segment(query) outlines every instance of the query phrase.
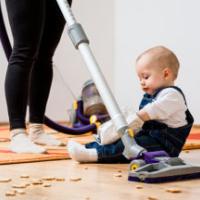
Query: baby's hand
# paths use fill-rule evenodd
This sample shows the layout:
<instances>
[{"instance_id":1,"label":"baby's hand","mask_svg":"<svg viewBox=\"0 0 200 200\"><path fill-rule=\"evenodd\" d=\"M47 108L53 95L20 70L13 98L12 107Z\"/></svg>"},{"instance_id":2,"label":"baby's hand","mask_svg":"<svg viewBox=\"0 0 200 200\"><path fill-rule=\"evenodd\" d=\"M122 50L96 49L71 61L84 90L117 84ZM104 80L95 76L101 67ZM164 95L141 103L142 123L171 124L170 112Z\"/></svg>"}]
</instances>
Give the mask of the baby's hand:
<instances>
[{"instance_id":1,"label":"baby's hand","mask_svg":"<svg viewBox=\"0 0 200 200\"><path fill-rule=\"evenodd\" d=\"M113 143L114 142L121 138L120 137L117 132L116 129L111 120L108 121L104 123L98 128L97 133L100 140L100 143L104 145Z\"/></svg>"},{"instance_id":2,"label":"baby's hand","mask_svg":"<svg viewBox=\"0 0 200 200\"><path fill-rule=\"evenodd\" d=\"M116 129L111 120L108 121L100 126L97 132L98 136L99 140L100 138L100 143L104 145L113 143L120 139L120 135L118 134ZM126 118L126 120L128 124L129 127L134 130L134 134L136 134L140 131L142 126L143 126L144 122L137 114L133 113L129 113L129 114Z\"/></svg>"}]
</instances>

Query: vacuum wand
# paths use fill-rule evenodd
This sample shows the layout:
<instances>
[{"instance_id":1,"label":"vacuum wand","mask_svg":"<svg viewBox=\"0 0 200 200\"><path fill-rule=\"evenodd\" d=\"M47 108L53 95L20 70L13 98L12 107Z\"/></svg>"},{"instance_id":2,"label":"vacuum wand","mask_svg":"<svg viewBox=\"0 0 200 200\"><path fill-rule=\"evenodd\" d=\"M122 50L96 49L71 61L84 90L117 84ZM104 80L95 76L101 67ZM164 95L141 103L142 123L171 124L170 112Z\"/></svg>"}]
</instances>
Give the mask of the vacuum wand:
<instances>
[{"instance_id":1,"label":"vacuum wand","mask_svg":"<svg viewBox=\"0 0 200 200\"><path fill-rule=\"evenodd\" d=\"M96 60L89 46L89 41L81 25L82 24L77 23L67 0L57 0L57 2L65 19L68 26L68 33L75 47L75 48L79 50L87 67L98 90L112 120L115 126L118 133L121 137L123 143L125 147L125 149L123 153L125 157L129 159L137 157L141 155L146 150L142 147L138 145L135 141L133 137L132 131L129 127L113 95L112 94Z\"/></svg>"}]
</instances>

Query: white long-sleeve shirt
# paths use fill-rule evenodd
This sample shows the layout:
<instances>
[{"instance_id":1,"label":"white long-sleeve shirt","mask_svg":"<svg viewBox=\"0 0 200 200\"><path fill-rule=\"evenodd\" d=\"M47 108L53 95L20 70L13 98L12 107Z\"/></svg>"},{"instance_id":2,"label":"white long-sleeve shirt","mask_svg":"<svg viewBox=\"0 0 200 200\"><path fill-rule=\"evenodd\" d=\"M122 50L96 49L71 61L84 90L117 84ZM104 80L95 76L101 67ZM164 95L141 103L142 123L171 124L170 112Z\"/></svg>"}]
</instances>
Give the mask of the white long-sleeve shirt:
<instances>
[{"instance_id":1,"label":"white long-sleeve shirt","mask_svg":"<svg viewBox=\"0 0 200 200\"><path fill-rule=\"evenodd\" d=\"M148 114L151 120L156 120L166 124L167 125L172 128L177 128L183 126L187 124L186 116L185 112L187 109L183 96L180 92L173 88L166 88L159 92L152 103L148 103L147 105L143 107L144 111ZM98 132L98 137L100 140L102 145L103 144L110 144L114 142L120 138L119 134L117 132L115 127L112 122L112 120L109 120L101 125L98 129L97 134ZM136 116L134 111L132 110L126 111L128 110L123 110L124 111L123 113L125 116L129 126L130 127L134 128L136 123L135 118Z\"/></svg>"},{"instance_id":2,"label":"white long-sleeve shirt","mask_svg":"<svg viewBox=\"0 0 200 200\"><path fill-rule=\"evenodd\" d=\"M180 92L173 88L166 88L159 92L155 99L152 103L148 103L143 109L149 116L151 120L156 120L166 124L170 127L175 128L183 126L187 124L186 116L185 112L187 109L183 96Z\"/></svg>"}]
</instances>

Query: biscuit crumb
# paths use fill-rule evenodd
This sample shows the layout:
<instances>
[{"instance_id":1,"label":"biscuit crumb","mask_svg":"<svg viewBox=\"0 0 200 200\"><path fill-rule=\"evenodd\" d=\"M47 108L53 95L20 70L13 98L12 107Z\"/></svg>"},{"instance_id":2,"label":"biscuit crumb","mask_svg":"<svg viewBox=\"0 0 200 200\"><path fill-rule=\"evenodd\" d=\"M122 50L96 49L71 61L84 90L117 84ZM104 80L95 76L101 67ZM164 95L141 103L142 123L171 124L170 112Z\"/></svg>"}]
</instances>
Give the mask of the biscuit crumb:
<instances>
[{"instance_id":1,"label":"biscuit crumb","mask_svg":"<svg viewBox=\"0 0 200 200\"><path fill-rule=\"evenodd\" d=\"M177 188L167 188L166 191L172 193L181 193L182 192L181 189Z\"/></svg>"},{"instance_id":2,"label":"biscuit crumb","mask_svg":"<svg viewBox=\"0 0 200 200\"><path fill-rule=\"evenodd\" d=\"M29 178L30 176L26 174L24 174L19 177L21 178Z\"/></svg>"},{"instance_id":3,"label":"biscuit crumb","mask_svg":"<svg viewBox=\"0 0 200 200\"><path fill-rule=\"evenodd\" d=\"M10 178L0 178L0 183L4 183L11 182L13 180Z\"/></svg>"},{"instance_id":4,"label":"biscuit crumb","mask_svg":"<svg viewBox=\"0 0 200 200\"><path fill-rule=\"evenodd\" d=\"M21 189L16 189L16 191L15 189L16 193L20 194L23 195L21 194L26 194L25 190Z\"/></svg>"},{"instance_id":5,"label":"biscuit crumb","mask_svg":"<svg viewBox=\"0 0 200 200\"><path fill-rule=\"evenodd\" d=\"M26 187L30 186L31 184L32 183L26 182L24 183Z\"/></svg>"},{"instance_id":6,"label":"biscuit crumb","mask_svg":"<svg viewBox=\"0 0 200 200\"><path fill-rule=\"evenodd\" d=\"M136 185L136 189L143 189L143 186L141 185Z\"/></svg>"},{"instance_id":7,"label":"biscuit crumb","mask_svg":"<svg viewBox=\"0 0 200 200\"><path fill-rule=\"evenodd\" d=\"M16 191L14 190L9 190L11 191L7 191L5 194L5 196L16 196Z\"/></svg>"},{"instance_id":8,"label":"biscuit crumb","mask_svg":"<svg viewBox=\"0 0 200 200\"><path fill-rule=\"evenodd\" d=\"M65 181L65 178L59 177L61 178L58 177L54 180L59 181Z\"/></svg>"},{"instance_id":9,"label":"biscuit crumb","mask_svg":"<svg viewBox=\"0 0 200 200\"><path fill-rule=\"evenodd\" d=\"M51 187L51 184L46 183L42 186L45 187Z\"/></svg>"},{"instance_id":10,"label":"biscuit crumb","mask_svg":"<svg viewBox=\"0 0 200 200\"><path fill-rule=\"evenodd\" d=\"M19 184L12 185L12 188L17 188L21 189L26 188L26 184L21 184L23 183Z\"/></svg>"},{"instance_id":11,"label":"biscuit crumb","mask_svg":"<svg viewBox=\"0 0 200 200\"><path fill-rule=\"evenodd\" d=\"M71 181L75 182L80 181L83 179L79 177L71 177L70 180Z\"/></svg>"},{"instance_id":12,"label":"biscuit crumb","mask_svg":"<svg viewBox=\"0 0 200 200\"><path fill-rule=\"evenodd\" d=\"M42 185L43 183L43 181L39 179L33 179L32 181L32 185Z\"/></svg>"},{"instance_id":13,"label":"biscuit crumb","mask_svg":"<svg viewBox=\"0 0 200 200\"><path fill-rule=\"evenodd\" d=\"M150 197L149 195L148 200L158 200L158 198L151 196Z\"/></svg>"},{"instance_id":14,"label":"biscuit crumb","mask_svg":"<svg viewBox=\"0 0 200 200\"><path fill-rule=\"evenodd\" d=\"M48 181L52 181L56 179L55 177L43 177L42 180Z\"/></svg>"},{"instance_id":15,"label":"biscuit crumb","mask_svg":"<svg viewBox=\"0 0 200 200\"><path fill-rule=\"evenodd\" d=\"M122 174L121 173L117 173L112 175L115 177L122 177Z\"/></svg>"}]
</instances>

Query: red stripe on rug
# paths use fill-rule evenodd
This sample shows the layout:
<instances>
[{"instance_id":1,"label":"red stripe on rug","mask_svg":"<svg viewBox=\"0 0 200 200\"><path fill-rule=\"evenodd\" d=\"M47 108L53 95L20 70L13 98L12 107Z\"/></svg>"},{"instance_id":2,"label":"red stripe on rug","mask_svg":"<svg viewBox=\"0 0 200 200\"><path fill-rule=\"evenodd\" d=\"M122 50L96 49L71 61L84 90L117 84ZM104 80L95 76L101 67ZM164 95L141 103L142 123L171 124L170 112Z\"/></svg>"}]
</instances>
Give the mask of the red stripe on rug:
<instances>
[{"instance_id":1,"label":"red stripe on rug","mask_svg":"<svg viewBox=\"0 0 200 200\"><path fill-rule=\"evenodd\" d=\"M8 127L0 127L0 131L10 130L9 129Z\"/></svg>"},{"instance_id":2,"label":"red stripe on rug","mask_svg":"<svg viewBox=\"0 0 200 200\"><path fill-rule=\"evenodd\" d=\"M56 152L50 152L52 153L48 152L44 154L40 154L43 155L67 155L67 151L66 153L60 152L62 153ZM9 150L0 150L0 153L11 153L15 154L16 153ZM35 155L37 155L36 153Z\"/></svg>"},{"instance_id":3,"label":"red stripe on rug","mask_svg":"<svg viewBox=\"0 0 200 200\"><path fill-rule=\"evenodd\" d=\"M15 153L9 150L0 150L0 153Z\"/></svg>"},{"instance_id":4,"label":"red stripe on rug","mask_svg":"<svg viewBox=\"0 0 200 200\"><path fill-rule=\"evenodd\" d=\"M195 140L200 140L200 133L192 133L194 134L190 134L187 139L195 139L193 140L197 139Z\"/></svg>"}]
</instances>

